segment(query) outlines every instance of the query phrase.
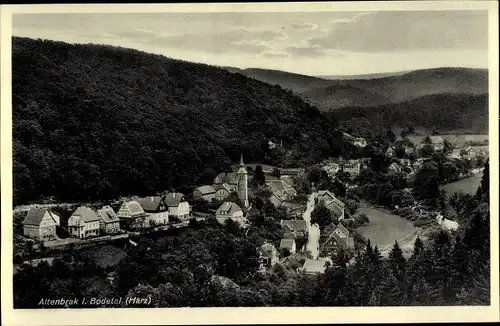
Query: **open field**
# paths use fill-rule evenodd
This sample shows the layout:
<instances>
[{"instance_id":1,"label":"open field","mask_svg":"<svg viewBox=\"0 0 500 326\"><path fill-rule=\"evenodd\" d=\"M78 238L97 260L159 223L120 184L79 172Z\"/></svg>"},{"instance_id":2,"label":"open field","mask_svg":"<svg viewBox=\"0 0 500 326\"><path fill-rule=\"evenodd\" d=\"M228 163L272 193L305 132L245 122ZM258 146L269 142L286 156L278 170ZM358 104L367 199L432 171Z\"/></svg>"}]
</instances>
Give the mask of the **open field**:
<instances>
[{"instance_id":1,"label":"open field","mask_svg":"<svg viewBox=\"0 0 500 326\"><path fill-rule=\"evenodd\" d=\"M371 241L372 245L377 245L383 256L387 256L388 252L396 241L401 244L402 249L406 249L402 242L412 244L416 238L418 229L410 222L396 215L388 213L381 209L365 204L362 205L357 214L366 214L369 219L369 223L358 228L357 230L362 236Z\"/></svg>"},{"instance_id":2,"label":"open field","mask_svg":"<svg viewBox=\"0 0 500 326\"><path fill-rule=\"evenodd\" d=\"M475 194L480 184L483 174L484 173L480 172L471 177L462 179L455 182L450 183L442 185L438 188L445 189L448 194L450 195L456 192L464 191L464 193Z\"/></svg>"}]
</instances>

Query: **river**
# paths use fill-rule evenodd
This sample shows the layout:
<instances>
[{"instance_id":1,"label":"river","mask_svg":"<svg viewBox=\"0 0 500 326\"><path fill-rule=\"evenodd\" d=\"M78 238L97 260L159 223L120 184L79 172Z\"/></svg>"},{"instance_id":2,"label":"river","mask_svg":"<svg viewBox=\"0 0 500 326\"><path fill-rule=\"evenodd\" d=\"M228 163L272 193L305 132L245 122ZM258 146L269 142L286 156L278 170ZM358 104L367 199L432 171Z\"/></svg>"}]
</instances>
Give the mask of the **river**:
<instances>
[{"instance_id":1,"label":"river","mask_svg":"<svg viewBox=\"0 0 500 326\"><path fill-rule=\"evenodd\" d=\"M311 225L310 221L311 219L311 214L314 209L315 205L315 200L318 194L314 192L314 193L310 194L306 209L303 214L303 218L306 222L308 231L308 241L306 249L310 251L313 259L317 259L319 255L319 250L320 230L318 225L316 224Z\"/></svg>"},{"instance_id":2,"label":"river","mask_svg":"<svg viewBox=\"0 0 500 326\"><path fill-rule=\"evenodd\" d=\"M466 193L474 195L479 187L483 175L482 171L470 177L459 180L451 183L445 184L439 186L440 189L445 189L449 196L454 193L462 191Z\"/></svg>"}]
</instances>

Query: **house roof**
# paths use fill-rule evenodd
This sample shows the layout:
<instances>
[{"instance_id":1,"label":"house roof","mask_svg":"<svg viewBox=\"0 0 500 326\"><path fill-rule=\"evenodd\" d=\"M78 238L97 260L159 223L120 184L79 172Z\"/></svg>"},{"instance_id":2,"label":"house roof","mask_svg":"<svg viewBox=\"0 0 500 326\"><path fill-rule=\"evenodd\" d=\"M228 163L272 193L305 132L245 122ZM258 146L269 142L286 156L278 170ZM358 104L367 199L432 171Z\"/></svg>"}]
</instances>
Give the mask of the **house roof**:
<instances>
[{"instance_id":1,"label":"house roof","mask_svg":"<svg viewBox=\"0 0 500 326\"><path fill-rule=\"evenodd\" d=\"M338 228L339 229L347 236L349 236L350 232L349 231L342 223L338 223L338 224L334 230Z\"/></svg>"},{"instance_id":2,"label":"house roof","mask_svg":"<svg viewBox=\"0 0 500 326\"><path fill-rule=\"evenodd\" d=\"M119 219L115 212L114 211L110 206L105 206L96 212L98 213L98 214L105 223L114 222L119 221Z\"/></svg>"},{"instance_id":3,"label":"house roof","mask_svg":"<svg viewBox=\"0 0 500 326\"><path fill-rule=\"evenodd\" d=\"M316 273L324 273L326 269L326 265L327 261L318 259L319 260L307 259L306 260L302 268L305 272Z\"/></svg>"},{"instance_id":4,"label":"house roof","mask_svg":"<svg viewBox=\"0 0 500 326\"><path fill-rule=\"evenodd\" d=\"M95 211L88 207L84 206L81 206L76 209L76 211L71 215L74 216L78 216L82 217L83 221L88 222L92 222L100 220Z\"/></svg>"},{"instance_id":5,"label":"house roof","mask_svg":"<svg viewBox=\"0 0 500 326\"><path fill-rule=\"evenodd\" d=\"M214 194L216 191L214 187L210 185L204 185L199 187L198 186L195 190L195 191L197 190L203 195L205 195Z\"/></svg>"},{"instance_id":6,"label":"house roof","mask_svg":"<svg viewBox=\"0 0 500 326\"><path fill-rule=\"evenodd\" d=\"M302 265L301 261L300 257L301 258L300 254L297 253L297 254L290 255L281 259L279 262L281 265L287 264L294 269L300 268Z\"/></svg>"},{"instance_id":7,"label":"house roof","mask_svg":"<svg viewBox=\"0 0 500 326\"><path fill-rule=\"evenodd\" d=\"M230 202L225 202L217 209L216 214L218 215L220 214L231 215L235 212L238 211L242 211L242 210L237 204ZM223 213L226 212L228 213Z\"/></svg>"},{"instance_id":8,"label":"house roof","mask_svg":"<svg viewBox=\"0 0 500 326\"><path fill-rule=\"evenodd\" d=\"M223 173L219 173L214 180L213 184L225 184L223 183L233 184L233 185L238 183L238 177L237 173L232 172L228 173L224 172Z\"/></svg>"},{"instance_id":9,"label":"house roof","mask_svg":"<svg viewBox=\"0 0 500 326\"><path fill-rule=\"evenodd\" d=\"M230 189L228 184L226 183L222 183L224 184L216 184L213 186L216 191L220 189L224 189L225 190L229 193L231 192L231 189Z\"/></svg>"},{"instance_id":10,"label":"house roof","mask_svg":"<svg viewBox=\"0 0 500 326\"><path fill-rule=\"evenodd\" d=\"M286 175L284 176L280 176L280 178L284 183L290 187L294 184L294 180L292 176L288 176Z\"/></svg>"},{"instance_id":11,"label":"house roof","mask_svg":"<svg viewBox=\"0 0 500 326\"><path fill-rule=\"evenodd\" d=\"M274 257L273 256L273 252L275 255L277 252L275 246L269 243L265 243L257 249L258 253L262 253L261 254L270 258Z\"/></svg>"},{"instance_id":12,"label":"house roof","mask_svg":"<svg viewBox=\"0 0 500 326\"><path fill-rule=\"evenodd\" d=\"M127 201L129 202L124 202L123 204L129 211L131 215L139 215L146 214L140 204L136 201Z\"/></svg>"},{"instance_id":13,"label":"house roof","mask_svg":"<svg viewBox=\"0 0 500 326\"><path fill-rule=\"evenodd\" d=\"M306 221L302 220L281 220L281 224L283 228L287 227L292 231L304 232L307 230L307 226Z\"/></svg>"},{"instance_id":14,"label":"house roof","mask_svg":"<svg viewBox=\"0 0 500 326\"><path fill-rule=\"evenodd\" d=\"M285 169L281 169L280 172L281 175L298 175L304 172L303 169L297 168L283 168Z\"/></svg>"},{"instance_id":15,"label":"house roof","mask_svg":"<svg viewBox=\"0 0 500 326\"><path fill-rule=\"evenodd\" d=\"M296 195L296 190L291 187L286 183L282 180L281 179L279 180L270 180L266 182L266 184L270 189L273 195L274 195L281 201L285 200L285 195L287 195L291 196Z\"/></svg>"},{"instance_id":16,"label":"house roof","mask_svg":"<svg viewBox=\"0 0 500 326\"><path fill-rule=\"evenodd\" d=\"M51 212L46 208L38 208L34 207L36 208L31 208L23 221L23 225L32 225L39 226L46 212L49 212L50 216L55 220L53 221L57 221L57 220L54 216L55 214Z\"/></svg>"},{"instance_id":17,"label":"house roof","mask_svg":"<svg viewBox=\"0 0 500 326\"><path fill-rule=\"evenodd\" d=\"M136 200L142 208L145 211L150 212L156 212L163 198L162 196L149 196L151 197L139 198Z\"/></svg>"},{"instance_id":18,"label":"house roof","mask_svg":"<svg viewBox=\"0 0 500 326\"><path fill-rule=\"evenodd\" d=\"M296 242L292 239L281 239L280 244L280 249L287 249L292 250L293 247L295 243Z\"/></svg>"},{"instance_id":19,"label":"house roof","mask_svg":"<svg viewBox=\"0 0 500 326\"><path fill-rule=\"evenodd\" d=\"M167 204L168 207L178 207L181 202L182 202L184 198L184 194L176 192L171 192L173 193L170 193L165 196L165 200Z\"/></svg>"}]
</instances>

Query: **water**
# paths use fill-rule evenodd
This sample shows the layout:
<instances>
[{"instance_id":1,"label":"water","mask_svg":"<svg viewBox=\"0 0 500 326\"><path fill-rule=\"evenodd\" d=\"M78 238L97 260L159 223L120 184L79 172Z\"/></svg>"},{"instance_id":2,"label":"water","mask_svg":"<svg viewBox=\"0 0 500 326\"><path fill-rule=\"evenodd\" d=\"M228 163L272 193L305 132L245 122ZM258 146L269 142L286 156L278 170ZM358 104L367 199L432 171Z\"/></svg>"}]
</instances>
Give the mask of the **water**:
<instances>
[{"instance_id":1,"label":"water","mask_svg":"<svg viewBox=\"0 0 500 326\"><path fill-rule=\"evenodd\" d=\"M308 230L309 230L308 235L308 242L306 248L309 252L310 251L313 259L317 259L319 255L319 248L320 230L318 225L316 224L311 225L310 221L311 219L311 214L314 209L315 205L315 198L317 197L317 193L312 193L309 198L307 205L306 210L303 214L303 218L306 222Z\"/></svg>"}]
</instances>

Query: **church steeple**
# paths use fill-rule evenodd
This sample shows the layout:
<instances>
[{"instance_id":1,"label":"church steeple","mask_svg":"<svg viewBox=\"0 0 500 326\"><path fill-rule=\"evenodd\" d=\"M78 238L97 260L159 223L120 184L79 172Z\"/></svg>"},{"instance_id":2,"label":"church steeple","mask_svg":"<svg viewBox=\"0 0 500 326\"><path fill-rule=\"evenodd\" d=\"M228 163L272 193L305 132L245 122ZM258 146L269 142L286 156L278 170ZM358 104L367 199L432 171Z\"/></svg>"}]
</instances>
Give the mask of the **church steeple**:
<instances>
[{"instance_id":1,"label":"church steeple","mask_svg":"<svg viewBox=\"0 0 500 326\"><path fill-rule=\"evenodd\" d=\"M244 166L243 157L241 153L240 160L240 167L237 173L238 179L237 191L238 195L239 198L245 207L246 208L248 208L249 204L248 195L248 177L247 172Z\"/></svg>"}]
</instances>

